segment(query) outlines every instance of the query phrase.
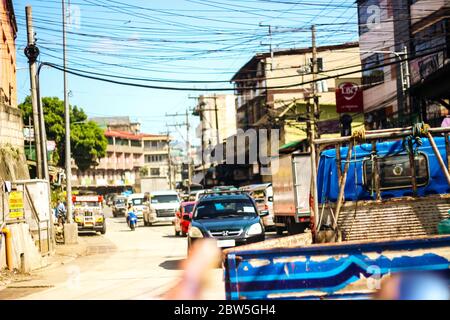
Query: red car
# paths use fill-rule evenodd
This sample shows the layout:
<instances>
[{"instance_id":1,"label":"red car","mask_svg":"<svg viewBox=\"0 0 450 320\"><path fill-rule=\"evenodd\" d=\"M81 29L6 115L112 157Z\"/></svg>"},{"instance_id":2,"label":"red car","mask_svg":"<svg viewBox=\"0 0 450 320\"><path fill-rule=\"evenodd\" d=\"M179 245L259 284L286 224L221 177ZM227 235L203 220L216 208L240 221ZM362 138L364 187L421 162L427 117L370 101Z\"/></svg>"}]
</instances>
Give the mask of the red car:
<instances>
[{"instance_id":1,"label":"red car","mask_svg":"<svg viewBox=\"0 0 450 320\"><path fill-rule=\"evenodd\" d=\"M191 222L190 221L192 217L193 210L196 203L195 201L191 201L187 202L182 202L180 207L178 211L177 211L173 222L174 224L175 235L178 236L181 234L182 236L186 236ZM188 218L190 219L185 219Z\"/></svg>"}]
</instances>

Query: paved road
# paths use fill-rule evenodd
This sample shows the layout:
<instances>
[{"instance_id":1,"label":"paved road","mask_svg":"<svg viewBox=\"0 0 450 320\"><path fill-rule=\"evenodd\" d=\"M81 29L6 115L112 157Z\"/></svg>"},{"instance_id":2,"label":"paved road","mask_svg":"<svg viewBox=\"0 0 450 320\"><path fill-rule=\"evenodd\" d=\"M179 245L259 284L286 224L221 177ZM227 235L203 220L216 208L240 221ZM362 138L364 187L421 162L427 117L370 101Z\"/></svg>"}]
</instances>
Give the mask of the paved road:
<instances>
[{"instance_id":1,"label":"paved road","mask_svg":"<svg viewBox=\"0 0 450 320\"><path fill-rule=\"evenodd\" d=\"M40 271L33 276L34 280L29 282L0 291L0 298L49 299L156 299L176 283L182 272L178 264L186 258L187 244L185 238L175 237L172 226L168 225L145 227L141 225L133 232L129 230L124 218L112 218L109 209L107 215L107 233L103 235L83 235L81 241L87 244L88 255L76 259L66 265ZM212 271L211 278L213 285L206 294L204 298L213 299L224 299L224 293L221 268Z\"/></svg>"}]
</instances>

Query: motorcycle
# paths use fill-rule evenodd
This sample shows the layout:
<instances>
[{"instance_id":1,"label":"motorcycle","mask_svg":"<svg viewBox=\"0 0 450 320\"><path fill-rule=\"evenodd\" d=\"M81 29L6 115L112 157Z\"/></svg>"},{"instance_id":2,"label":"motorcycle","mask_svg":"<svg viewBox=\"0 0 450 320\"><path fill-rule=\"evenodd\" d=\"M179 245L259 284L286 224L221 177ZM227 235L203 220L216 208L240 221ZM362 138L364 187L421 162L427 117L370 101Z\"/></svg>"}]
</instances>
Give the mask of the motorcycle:
<instances>
[{"instance_id":1,"label":"motorcycle","mask_svg":"<svg viewBox=\"0 0 450 320\"><path fill-rule=\"evenodd\" d=\"M137 225L138 221L137 215L133 212L135 211L129 211L127 217L127 223L129 227L132 231L134 231Z\"/></svg>"}]
</instances>

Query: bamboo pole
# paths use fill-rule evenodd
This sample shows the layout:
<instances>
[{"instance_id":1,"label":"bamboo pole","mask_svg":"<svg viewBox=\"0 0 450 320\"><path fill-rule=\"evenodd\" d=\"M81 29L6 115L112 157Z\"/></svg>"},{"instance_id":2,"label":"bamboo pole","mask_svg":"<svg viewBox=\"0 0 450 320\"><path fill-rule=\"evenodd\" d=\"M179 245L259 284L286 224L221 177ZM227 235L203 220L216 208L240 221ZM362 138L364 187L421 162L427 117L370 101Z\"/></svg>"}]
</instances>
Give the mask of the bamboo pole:
<instances>
[{"instance_id":1,"label":"bamboo pole","mask_svg":"<svg viewBox=\"0 0 450 320\"><path fill-rule=\"evenodd\" d=\"M447 132L445 135L445 145L446 149L447 163L447 168L450 172L450 150L449 135Z\"/></svg>"},{"instance_id":2,"label":"bamboo pole","mask_svg":"<svg viewBox=\"0 0 450 320\"><path fill-rule=\"evenodd\" d=\"M311 183L313 198L313 203L314 209L313 207L314 215L314 222L316 234L319 231L317 227L319 227L317 225L320 219L319 214L318 194L317 187L317 173L316 150L316 146L314 142L314 139L312 137L311 142L311 147L310 145L311 153L311 173L312 171L311 179Z\"/></svg>"},{"instance_id":3,"label":"bamboo pole","mask_svg":"<svg viewBox=\"0 0 450 320\"><path fill-rule=\"evenodd\" d=\"M339 192L337 202L338 200L336 207L334 225L333 223L334 229L336 229L340 212L343 203L344 197L345 186L347 179L348 172L351 159L353 146L353 142L350 142L347 153L346 161L342 178L341 178L339 186Z\"/></svg>"},{"instance_id":4,"label":"bamboo pole","mask_svg":"<svg viewBox=\"0 0 450 320\"><path fill-rule=\"evenodd\" d=\"M338 144L335 146L336 150L336 161L338 176L338 181L340 181L342 176L341 155L341 146L342 145Z\"/></svg>"},{"instance_id":5,"label":"bamboo pole","mask_svg":"<svg viewBox=\"0 0 450 320\"><path fill-rule=\"evenodd\" d=\"M415 156L413 152L412 153L413 148L413 145L411 140L408 140L408 146L410 151L409 154L410 169L411 179L413 190L413 195L417 195L417 182L416 173Z\"/></svg>"},{"instance_id":6,"label":"bamboo pole","mask_svg":"<svg viewBox=\"0 0 450 320\"><path fill-rule=\"evenodd\" d=\"M372 181L374 181L376 196L376 200L381 200L380 183L380 178L378 170L378 161L377 154L376 141L372 141L372 151L375 155L375 156L372 161L373 161L373 167L374 169L372 173Z\"/></svg>"},{"instance_id":7,"label":"bamboo pole","mask_svg":"<svg viewBox=\"0 0 450 320\"><path fill-rule=\"evenodd\" d=\"M450 185L450 176L449 172L446 167L444 162L438 149L432 136L430 132L428 132L427 135L429 139L430 143L437 158L442 171L444 174L446 178L449 185Z\"/></svg>"}]
</instances>

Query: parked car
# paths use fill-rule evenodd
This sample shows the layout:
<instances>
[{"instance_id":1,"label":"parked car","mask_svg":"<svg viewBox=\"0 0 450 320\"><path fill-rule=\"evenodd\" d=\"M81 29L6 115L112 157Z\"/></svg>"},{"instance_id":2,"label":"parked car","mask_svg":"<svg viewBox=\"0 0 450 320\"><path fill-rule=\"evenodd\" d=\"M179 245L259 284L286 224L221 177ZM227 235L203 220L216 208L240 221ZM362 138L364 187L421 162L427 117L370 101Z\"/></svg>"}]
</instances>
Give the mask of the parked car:
<instances>
[{"instance_id":1,"label":"parked car","mask_svg":"<svg viewBox=\"0 0 450 320\"><path fill-rule=\"evenodd\" d=\"M173 219L175 218L176 211L179 209L181 201L177 192L170 190L168 191L162 191L152 192L147 196L146 203L147 209L144 213L144 225L150 226L156 223L167 222L173 223Z\"/></svg>"},{"instance_id":2,"label":"parked car","mask_svg":"<svg viewBox=\"0 0 450 320\"><path fill-rule=\"evenodd\" d=\"M196 203L197 202L191 201L187 202L182 202L179 209L176 213L176 215L173 221L174 223L174 228L176 237L177 236L181 234L182 236L186 236L187 235L190 224L190 222L192 218L192 213Z\"/></svg>"},{"instance_id":3,"label":"parked car","mask_svg":"<svg viewBox=\"0 0 450 320\"><path fill-rule=\"evenodd\" d=\"M143 219L144 215L144 212L148 211L148 208L145 203L145 195L141 193L135 193L130 195L129 195L127 199L127 207L130 203L132 207L132 209L138 218L139 219Z\"/></svg>"},{"instance_id":4,"label":"parked car","mask_svg":"<svg viewBox=\"0 0 450 320\"><path fill-rule=\"evenodd\" d=\"M275 230L274 214L273 207L273 189L271 183L266 183L264 184L255 184L241 187L240 190L248 192L250 196L254 199L257 207L260 212L264 211L268 211L268 214L264 216L263 221L266 231L271 230Z\"/></svg>"},{"instance_id":5,"label":"parked car","mask_svg":"<svg viewBox=\"0 0 450 320\"><path fill-rule=\"evenodd\" d=\"M261 216L259 214L254 201L247 193L238 191L232 192L222 192L218 191L205 194L196 205L192 217L191 225L188 232L188 249L189 251L194 241L203 238L213 238L217 240L217 246L221 248L227 248L262 241L265 239L265 231Z\"/></svg>"},{"instance_id":6,"label":"parked car","mask_svg":"<svg viewBox=\"0 0 450 320\"><path fill-rule=\"evenodd\" d=\"M127 215L126 214L127 206L127 197L123 196L115 196L113 200L112 207L112 213L114 217L123 216Z\"/></svg>"}]
</instances>

